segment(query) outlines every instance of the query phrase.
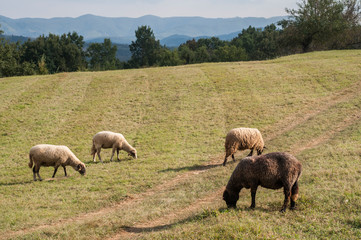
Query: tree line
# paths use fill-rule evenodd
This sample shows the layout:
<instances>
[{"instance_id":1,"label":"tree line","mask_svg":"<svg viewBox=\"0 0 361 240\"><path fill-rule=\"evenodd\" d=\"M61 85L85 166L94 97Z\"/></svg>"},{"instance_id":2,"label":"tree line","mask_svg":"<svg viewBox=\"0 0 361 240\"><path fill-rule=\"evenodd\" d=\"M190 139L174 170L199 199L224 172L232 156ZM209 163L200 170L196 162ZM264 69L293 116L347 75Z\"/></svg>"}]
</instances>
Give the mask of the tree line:
<instances>
[{"instance_id":1,"label":"tree line","mask_svg":"<svg viewBox=\"0 0 361 240\"><path fill-rule=\"evenodd\" d=\"M52 34L40 36L34 40L29 40L23 43L11 43L0 37L0 77L39 74L50 74L60 72L82 71L89 70L93 71L160 66L174 66L178 65L208 62L240 61L261 60L270 59L285 55L320 50L338 49L361 48L361 4L359 0L303 0L297 3L298 9L286 9L289 17L277 23L261 28L250 27L245 29L230 41L221 40L216 37L190 40L173 50L161 45L156 39L152 30L149 26L140 26L135 32L136 39L128 46L132 56L128 62L122 62L116 58L117 47L108 39L104 39L104 43L91 43L86 49L83 37L75 32L66 34L60 36ZM4 32L0 31L0 35Z\"/></svg>"}]
</instances>

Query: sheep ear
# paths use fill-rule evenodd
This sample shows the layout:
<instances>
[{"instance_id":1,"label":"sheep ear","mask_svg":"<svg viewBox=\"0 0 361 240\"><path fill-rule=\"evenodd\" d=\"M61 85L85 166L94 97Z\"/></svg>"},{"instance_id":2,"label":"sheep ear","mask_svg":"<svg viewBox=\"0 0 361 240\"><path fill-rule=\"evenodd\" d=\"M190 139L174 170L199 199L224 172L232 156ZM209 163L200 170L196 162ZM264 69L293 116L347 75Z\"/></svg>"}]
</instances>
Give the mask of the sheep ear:
<instances>
[{"instance_id":1,"label":"sheep ear","mask_svg":"<svg viewBox=\"0 0 361 240\"><path fill-rule=\"evenodd\" d=\"M77 170L80 170L81 168L81 164L78 164L77 166Z\"/></svg>"}]
</instances>

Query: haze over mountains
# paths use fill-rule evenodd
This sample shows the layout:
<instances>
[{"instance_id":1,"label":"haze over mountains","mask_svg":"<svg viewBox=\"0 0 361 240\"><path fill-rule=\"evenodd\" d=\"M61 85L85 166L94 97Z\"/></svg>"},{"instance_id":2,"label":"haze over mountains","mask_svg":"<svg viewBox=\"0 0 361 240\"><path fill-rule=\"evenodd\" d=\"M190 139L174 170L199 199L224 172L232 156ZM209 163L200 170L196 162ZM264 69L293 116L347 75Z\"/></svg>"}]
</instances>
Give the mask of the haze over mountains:
<instances>
[{"instance_id":1,"label":"haze over mountains","mask_svg":"<svg viewBox=\"0 0 361 240\"><path fill-rule=\"evenodd\" d=\"M75 18L53 18L49 19L39 18L28 18L12 19L4 16L0 16L0 25L5 35L14 35L35 38L41 35L47 35L51 33L59 35L66 33L75 31L84 37L85 41L92 42L102 42L104 38L110 38L112 42L117 43L128 44L135 39L135 30L142 25L151 26L156 38L160 40L162 44L169 46L176 46L192 38L207 37L216 36L223 40L229 40L237 36L241 30L250 26L257 27L264 27L270 24L275 23L286 17L280 16L270 18L252 17L242 18L238 17L234 18L214 18L192 17L171 17L165 18L149 15L137 18L118 17L118 18L102 17L88 14Z\"/></svg>"}]
</instances>

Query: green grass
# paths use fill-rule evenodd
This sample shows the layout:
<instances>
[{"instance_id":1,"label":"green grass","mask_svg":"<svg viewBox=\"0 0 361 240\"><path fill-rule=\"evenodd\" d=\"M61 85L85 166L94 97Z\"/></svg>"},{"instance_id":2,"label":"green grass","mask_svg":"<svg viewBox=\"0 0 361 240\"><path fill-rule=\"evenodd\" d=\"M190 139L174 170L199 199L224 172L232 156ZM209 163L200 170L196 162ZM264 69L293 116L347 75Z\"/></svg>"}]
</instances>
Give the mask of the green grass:
<instances>
[{"instance_id":1,"label":"green grass","mask_svg":"<svg viewBox=\"0 0 361 240\"><path fill-rule=\"evenodd\" d=\"M150 239L266 239L361 239L361 164L361 50L319 52L285 57L269 61L203 64L174 67L100 72L70 73L42 76L0 78L0 238L39 239L94 239L110 237ZM260 128L269 151L287 151L293 153L303 164L303 173L300 180L300 197L296 211L279 214L283 199L282 190L258 189L255 211L249 210L250 190L242 190L237 210L227 210L219 190L226 184L236 164L232 162L225 167L213 165L223 161L224 137L231 128L243 126ZM30 147L40 143L67 145L87 166L87 175L82 177L68 166L69 177L64 178L61 168L54 181L50 179L54 168L40 168L40 174L46 181L33 183L31 169L27 167ZM100 130L109 130L122 133L137 150L139 159L133 160L121 151L121 162L109 162L111 150L102 150L103 164L93 163L90 154L92 136ZM238 159L249 153L242 152L237 155Z\"/></svg>"}]
</instances>

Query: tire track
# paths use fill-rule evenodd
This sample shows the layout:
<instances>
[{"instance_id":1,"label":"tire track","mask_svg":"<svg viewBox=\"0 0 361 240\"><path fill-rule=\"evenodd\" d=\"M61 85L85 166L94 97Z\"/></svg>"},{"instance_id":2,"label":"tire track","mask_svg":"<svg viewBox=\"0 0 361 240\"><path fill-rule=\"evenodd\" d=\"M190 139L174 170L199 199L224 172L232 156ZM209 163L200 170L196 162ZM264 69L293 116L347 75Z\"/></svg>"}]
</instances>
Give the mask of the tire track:
<instances>
[{"instance_id":1,"label":"tire track","mask_svg":"<svg viewBox=\"0 0 361 240\"><path fill-rule=\"evenodd\" d=\"M307 112L303 113L297 113L293 115L289 116L285 118L261 132L266 132L267 139L268 141L272 140L278 136L293 129L297 126L311 119L317 115L320 114L333 106L342 102L345 102L354 97L361 94L361 81L358 81L347 88L330 96L324 98L319 100L320 104L316 106L310 106ZM315 107L312 110L311 107Z\"/></svg>"}]
</instances>

